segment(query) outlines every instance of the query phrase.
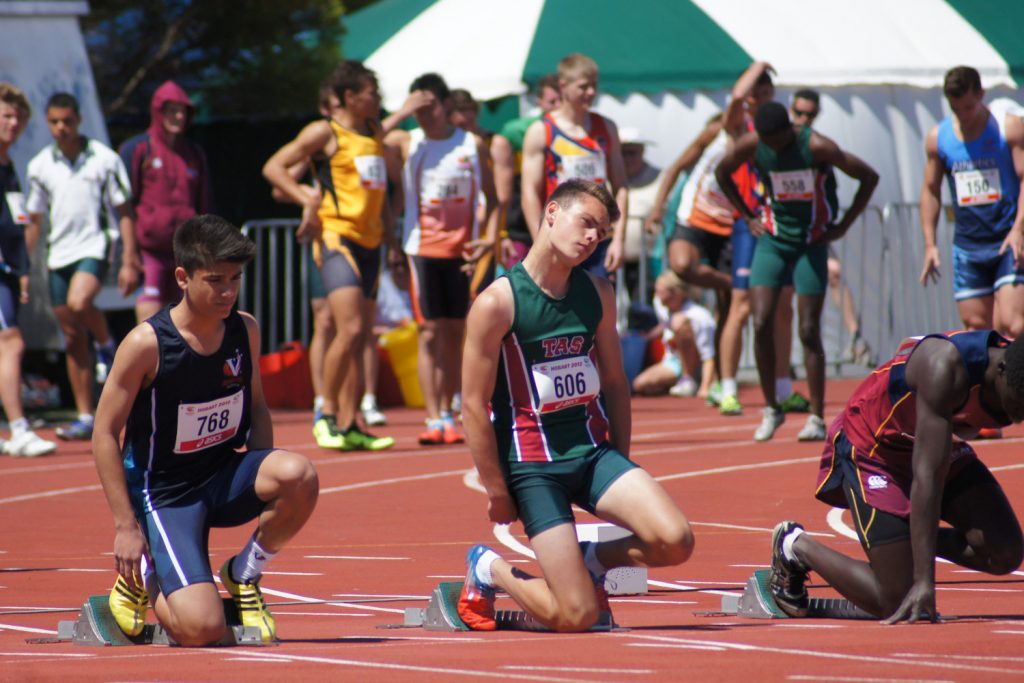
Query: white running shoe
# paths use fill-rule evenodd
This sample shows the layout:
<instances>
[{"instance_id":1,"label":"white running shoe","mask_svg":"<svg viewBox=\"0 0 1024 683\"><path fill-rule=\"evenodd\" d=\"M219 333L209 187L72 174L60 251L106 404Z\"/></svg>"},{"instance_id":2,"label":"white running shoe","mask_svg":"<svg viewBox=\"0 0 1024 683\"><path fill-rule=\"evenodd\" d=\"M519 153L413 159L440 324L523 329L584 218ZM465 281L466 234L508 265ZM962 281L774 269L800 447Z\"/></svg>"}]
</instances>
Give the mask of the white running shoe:
<instances>
[{"instance_id":1,"label":"white running shoe","mask_svg":"<svg viewBox=\"0 0 1024 683\"><path fill-rule=\"evenodd\" d=\"M364 421L369 426L382 426L387 424L387 418L375 405L367 408L363 408L361 411Z\"/></svg>"},{"instance_id":2,"label":"white running shoe","mask_svg":"<svg viewBox=\"0 0 1024 683\"><path fill-rule=\"evenodd\" d=\"M798 434L798 441L824 441L826 438L826 426L822 417L812 414L807 418L804 426Z\"/></svg>"},{"instance_id":3,"label":"white running shoe","mask_svg":"<svg viewBox=\"0 0 1024 683\"><path fill-rule=\"evenodd\" d=\"M755 431L753 437L755 441L766 441L771 439L776 431L785 421L785 414L782 410L769 406L762 409L762 422Z\"/></svg>"},{"instance_id":4,"label":"white running shoe","mask_svg":"<svg viewBox=\"0 0 1024 683\"><path fill-rule=\"evenodd\" d=\"M669 394L676 397L690 397L695 396L699 388L694 379L688 376L682 376L669 390Z\"/></svg>"},{"instance_id":5,"label":"white running shoe","mask_svg":"<svg viewBox=\"0 0 1024 683\"><path fill-rule=\"evenodd\" d=\"M57 447L56 443L43 439L29 429L18 436L12 438L4 443L2 449L5 454L17 457L36 457L48 454L54 452Z\"/></svg>"}]
</instances>

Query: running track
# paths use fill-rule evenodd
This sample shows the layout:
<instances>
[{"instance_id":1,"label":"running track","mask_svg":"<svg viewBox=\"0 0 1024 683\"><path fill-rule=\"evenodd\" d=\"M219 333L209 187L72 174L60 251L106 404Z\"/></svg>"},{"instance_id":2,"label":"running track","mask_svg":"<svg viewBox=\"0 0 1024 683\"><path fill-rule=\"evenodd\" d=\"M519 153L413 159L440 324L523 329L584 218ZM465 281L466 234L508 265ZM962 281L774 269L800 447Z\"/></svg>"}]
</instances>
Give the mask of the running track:
<instances>
[{"instance_id":1,"label":"running track","mask_svg":"<svg viewBox=\"0 0 1024 683\"><path fill-rule=\"evenodd\" d=\"M794 439L803 417L791 418L771 443L756 445L749 439L760 415L756 389L745 388L745 416L725 419L695 399L635 399L632 457L662 481L696 527L695 557L682 567L651 571L649 595L611 600L617 622L630 629L615 633L562 635L529 633L453 634L378 627L402 622L404 607L421 606L437 581L462 579L464 551L474 542L500 543L486 518L485 499L475 485L465 447L423 449L414 444L422 413L403 409L388 413L399 445L387 453L350 455L320 451L311 442L308 413L280 412L274 415L276 443L312 457L321 477L321 498L310 524L274 562L263 583L268 601L301 604L274 608L282 644L263 648L186 649L161 647L89 648L65 644L28 644L25 639L55 634L56 623L75 614L10 614L30 608L72 608L111 585L112 525L86 444L63 446L57 455L37 460L0 458L0 680L121 680L274 681L303 679L415 681L481 679L539 681L663 681L667 680L894 681L1024 680L1024 574L993 578L941 564L938 569L940 613L954 619L942 625L884 626L875 622L789 620L759 621L694 614L719 609L722 591L738 591L753 568L768 564L770 528L782 518L797 519L838 549L859 555L858 543L843 535L844 523L812 497L820 444L800 444ZM1019 457L1024 431L1018 427L1001 442L981 442L977 448L1019 510L1024 506L1024 465ZM210 544L215 567L241 547L251 528L215 530ZM827 419L834 415L855 383L830 382ZM347 599L354 602L334 606L304 602ZM513 544L525 541L519 525L512 526ZM504 547L505 557L528 559Z\"/></svg>"}]
</instances>

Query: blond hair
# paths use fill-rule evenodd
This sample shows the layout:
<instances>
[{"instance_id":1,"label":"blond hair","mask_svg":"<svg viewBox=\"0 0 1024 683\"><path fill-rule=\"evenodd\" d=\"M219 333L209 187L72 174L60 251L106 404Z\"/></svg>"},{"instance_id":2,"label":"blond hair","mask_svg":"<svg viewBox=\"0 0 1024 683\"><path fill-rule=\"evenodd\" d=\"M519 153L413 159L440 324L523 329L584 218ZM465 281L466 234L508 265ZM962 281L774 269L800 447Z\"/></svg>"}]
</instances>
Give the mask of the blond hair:
<instances>
[{"instance_id":1,"label":"blond hair","mask_svg":"<svg viewBox=\"0 0 1024 683\"><path fill-rule=\"evenodd\" d=\"M24 114L26 119L30 118L31 114L31 107L28 100L20 89L11 84L4 82L0 82L0 102L3 102L19 110Z\"/></svg>"},{"instance_id":2,"label":"blond hair","mask_svg":"<svg viewBox=\"0 0 1024 683\"><path fill-rule=\"evenodd\" d=\"M558 76L561 81L569 81L583 77L592 77L596 79L599 71L597 64L593 59L582 53L576 52L563 57L558 66Z\"/></svg>"},{"instance_id":3,"label":"blond hair","mask_svg":"<svg viewBox=\"0 0 1024 683\"><path fill-rule=\"evenodd\" d=\"M680 276L674 270L667 269L656 278L655 285L663 287L667 289L685 291L686 289L686 284Z\"/></svg>"}]
</instances>

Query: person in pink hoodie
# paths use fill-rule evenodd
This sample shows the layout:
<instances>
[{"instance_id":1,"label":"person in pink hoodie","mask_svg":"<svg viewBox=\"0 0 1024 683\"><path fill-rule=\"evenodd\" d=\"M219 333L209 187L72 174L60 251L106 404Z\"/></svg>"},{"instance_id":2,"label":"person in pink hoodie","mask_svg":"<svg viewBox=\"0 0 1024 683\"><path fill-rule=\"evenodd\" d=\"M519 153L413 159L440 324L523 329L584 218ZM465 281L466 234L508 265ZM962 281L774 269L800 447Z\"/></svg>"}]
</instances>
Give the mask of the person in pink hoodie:
<instances>
[{"instance_id":1,"label":"person in pink hoodie","mask_svg":"<svg viewBox=\"0 0 1024 683\"><path fill-rule=\"evenodd\" d=\"M135 228L144 274L143 288L135 304L137 321L142 322L166 305L178 302L183 294L175 281L172 237L175 229L184 221L198 214L209 213L212 207L208 165L204 151L198 144L186 138L184 133L195 112L195 107L185 91L173 81L166 81L155 91L151 103L151 122L147 131L128 140L120 147L120 154L128 170L132 188L132 201L136 214Z\"/></svg>"}]
</instances>

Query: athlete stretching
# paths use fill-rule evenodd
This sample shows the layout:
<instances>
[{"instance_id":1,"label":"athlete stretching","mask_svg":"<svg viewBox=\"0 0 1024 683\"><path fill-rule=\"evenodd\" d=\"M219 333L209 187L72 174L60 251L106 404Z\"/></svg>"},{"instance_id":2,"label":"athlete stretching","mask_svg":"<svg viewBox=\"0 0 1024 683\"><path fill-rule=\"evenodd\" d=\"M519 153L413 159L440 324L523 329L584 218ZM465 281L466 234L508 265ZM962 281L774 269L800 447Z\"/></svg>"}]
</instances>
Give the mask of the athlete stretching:
<instances>
[{"instance_id":1,"label":"athlete stretching","mask_svg":"<svg viewBox=\"0 0 1024 683\"><path fill-rule=\"evenodd\" d=\"M544 576L536 578L509 564L486 546L478 545L469 550L467 579L459 603L459 615L474 630L494 630L494 591L500 587L539 622L557 631L586 631L600 616L605 571L616 566L668 566L682 563L692 554L693 536L686 518L656 480L629 460L630 429L629 385L624 374L615 322L614 292L611 283L580 268L619 216L614 198L602 185L574 179L559 186L546 203L537 237L525 259L484 291L471 307L464 353L463 420L475 464L488 496L489 520L506 525L521 518ZM631 530L634 535L611 542L577 544L572 507L574 503L602 518Z\"/></svg>"}]
</instances>

